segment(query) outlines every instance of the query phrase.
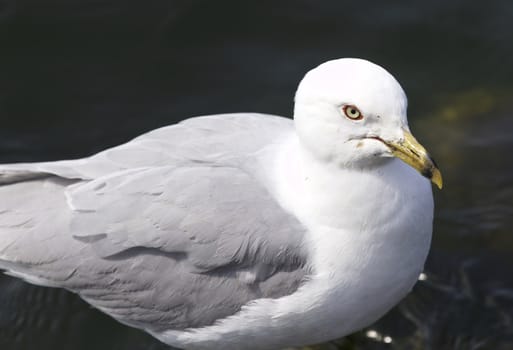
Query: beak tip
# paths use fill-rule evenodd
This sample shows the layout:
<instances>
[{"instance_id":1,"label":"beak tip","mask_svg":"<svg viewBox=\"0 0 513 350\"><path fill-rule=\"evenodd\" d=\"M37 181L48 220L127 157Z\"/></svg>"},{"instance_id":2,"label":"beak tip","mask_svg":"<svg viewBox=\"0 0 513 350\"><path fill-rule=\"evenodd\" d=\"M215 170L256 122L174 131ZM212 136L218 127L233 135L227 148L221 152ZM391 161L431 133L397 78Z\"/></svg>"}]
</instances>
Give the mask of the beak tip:
<instances>
[{"instance_id":1,"label":"beak tip","mask_svg":"<svg viewBox=\"0 0 513 350\"><path fill-rule=\"evenodd\" d=\"M431 180L438 188L440 191L443 187L443 181L441 173L438 168L434 168L432 172Z\"/></svg>"},{"instance_id":2,"label":"beak tip","mask_svg":"<svg viewBox=\"0 0 513 350\"><path fill-rule=\"evenodd\" d=\"M441 190L443 186L443 181L441 173L437 167L432 164L432 165L425 168L421 171L420 171L423 176L427 178L433 183Z\"/></svg>"}]
</instances>

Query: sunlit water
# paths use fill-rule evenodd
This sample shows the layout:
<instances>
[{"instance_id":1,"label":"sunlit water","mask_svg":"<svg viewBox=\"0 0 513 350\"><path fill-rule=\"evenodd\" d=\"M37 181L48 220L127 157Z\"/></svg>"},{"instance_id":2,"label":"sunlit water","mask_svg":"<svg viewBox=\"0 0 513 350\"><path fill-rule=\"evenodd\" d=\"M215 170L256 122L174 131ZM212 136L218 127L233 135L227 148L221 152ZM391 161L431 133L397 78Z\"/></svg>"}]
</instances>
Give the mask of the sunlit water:
<instances>
[{"instance_id":1,"label":"sunlit water","mask_svg":"<svg viewBox=\"0 0 513 350\"><path fill-rule=\"evenodd\" d=\"M348 56L365 57L385 66L401 81L410 98L410 123L415 135L434 155L444 175L444 191L435 190L436 208L433 247L422 279L400 305L374 325L343 340L319 346L324 349L513 349L513 156L513 54L512 5L506 2L483 7L462 2L428 2L408 5L390 4L341 5L333 0L321 8L308 2L280 2L280 6L256 2L193 2L142 9L128 2L122 11L112 4L101 7L17 7L8 2L0 10L0 38L5 47L0 58L0 162L48 160L83 156L125 141L144 131L194 115L223 112L254 111L290 115L295 86L306 70L327 59ZM34 287L9 277L0 277L0 350L37 349L92 349L127 350L168 348L142 332L122 326L65 291Z\"/></svg>"}]
</instances>

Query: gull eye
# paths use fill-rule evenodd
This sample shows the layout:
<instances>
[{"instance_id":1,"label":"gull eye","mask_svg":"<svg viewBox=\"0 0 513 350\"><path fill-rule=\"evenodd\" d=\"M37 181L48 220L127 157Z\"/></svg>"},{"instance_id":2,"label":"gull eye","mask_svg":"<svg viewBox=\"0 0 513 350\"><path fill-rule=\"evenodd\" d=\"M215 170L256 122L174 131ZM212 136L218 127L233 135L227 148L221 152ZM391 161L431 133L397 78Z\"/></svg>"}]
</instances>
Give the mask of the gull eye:
<instances>
[{"instance_id":1,"label":"gull eye","mask_svg":"<svg viewBox=\"0 0 513 350\"><path fill-rule=\"evenodd\" d=\"M361 113L358 108L352 105L345 105L343 108L344 114L350 119L355 120L359 120L363 119L363 115Z\"/></svg>"}]
</instances>

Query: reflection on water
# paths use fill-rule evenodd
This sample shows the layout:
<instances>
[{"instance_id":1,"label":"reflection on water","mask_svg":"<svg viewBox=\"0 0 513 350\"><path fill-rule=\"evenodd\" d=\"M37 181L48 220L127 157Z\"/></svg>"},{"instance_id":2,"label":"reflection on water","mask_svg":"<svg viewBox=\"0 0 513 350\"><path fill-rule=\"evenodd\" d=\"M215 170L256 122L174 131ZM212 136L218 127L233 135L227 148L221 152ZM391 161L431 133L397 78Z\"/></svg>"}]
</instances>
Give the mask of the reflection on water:
<instances>
[{"instance_id":1,"label":"reflection on water","mask_svg":"<svg viewBox=\"0 0 513 350\"><path fill-rule=\"evenodd\" d=\"M513 3L503 1L484 6L462 1L447 2L385 3L377 1L363 4L326 1L323 6L307 2L227 1L154 2L153 8L131 0L117 6L114 0L86 6L77 0L65 6L50 0L43 5L10 1L0 8L0 38L4 49L0 58L0 158L2 162L68 158L86 155L126 140L142 132L193 115L222 112L257 111L289 115L295 86L305 71L330 57L363 56L386 66L401 81L410 98L410 124L416 136L436 158L444 176L444 191L435 191L436 206L435 233L425 275L408 298L375 325L338 342L319 346L323 349L513 349L513 164L510 152L513 147L513 45ZM147 335L114 322L65 291L34 287L8 277L0 277L0 349L5 350L37 349L168 349Z\"/></svg>"}]
</instances>

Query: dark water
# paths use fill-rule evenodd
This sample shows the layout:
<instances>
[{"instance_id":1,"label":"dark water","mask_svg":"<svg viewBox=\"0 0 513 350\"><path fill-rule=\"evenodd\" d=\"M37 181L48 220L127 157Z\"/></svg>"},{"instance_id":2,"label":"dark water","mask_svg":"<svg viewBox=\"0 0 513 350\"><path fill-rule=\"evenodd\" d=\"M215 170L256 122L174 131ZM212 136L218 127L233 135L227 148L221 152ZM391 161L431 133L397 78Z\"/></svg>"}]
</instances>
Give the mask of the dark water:
<instances>
[{"instance_id":1,"label":"dark water","mask_svg":"<svg viewBox=\"0 0 513 350\"><path fill-rule=\"evenodd\" d=\"M84 156L129 139L145 131L195 115L225 112L254 111L291 115L293 91L305 71L330 58L353 56L370 59L386 67L398 78L410 97L409 117L412 130L437 159L444 176L444 191L435 191L436 213L433 247L426 267L427 279L418 283L413 293L377 324L336 344L323 345L321 349L513 349L513 127L513 2L504 1L473 2L467 1L370 1L354 2L332 1L163 1L9 0L0 2L0 162L51 160ZM142 332L119 325L67 292L30 286L4 275L0 279L0 349L107 349L111 350L162 349L167 348Z\"/></svg>"}]
</instances>

